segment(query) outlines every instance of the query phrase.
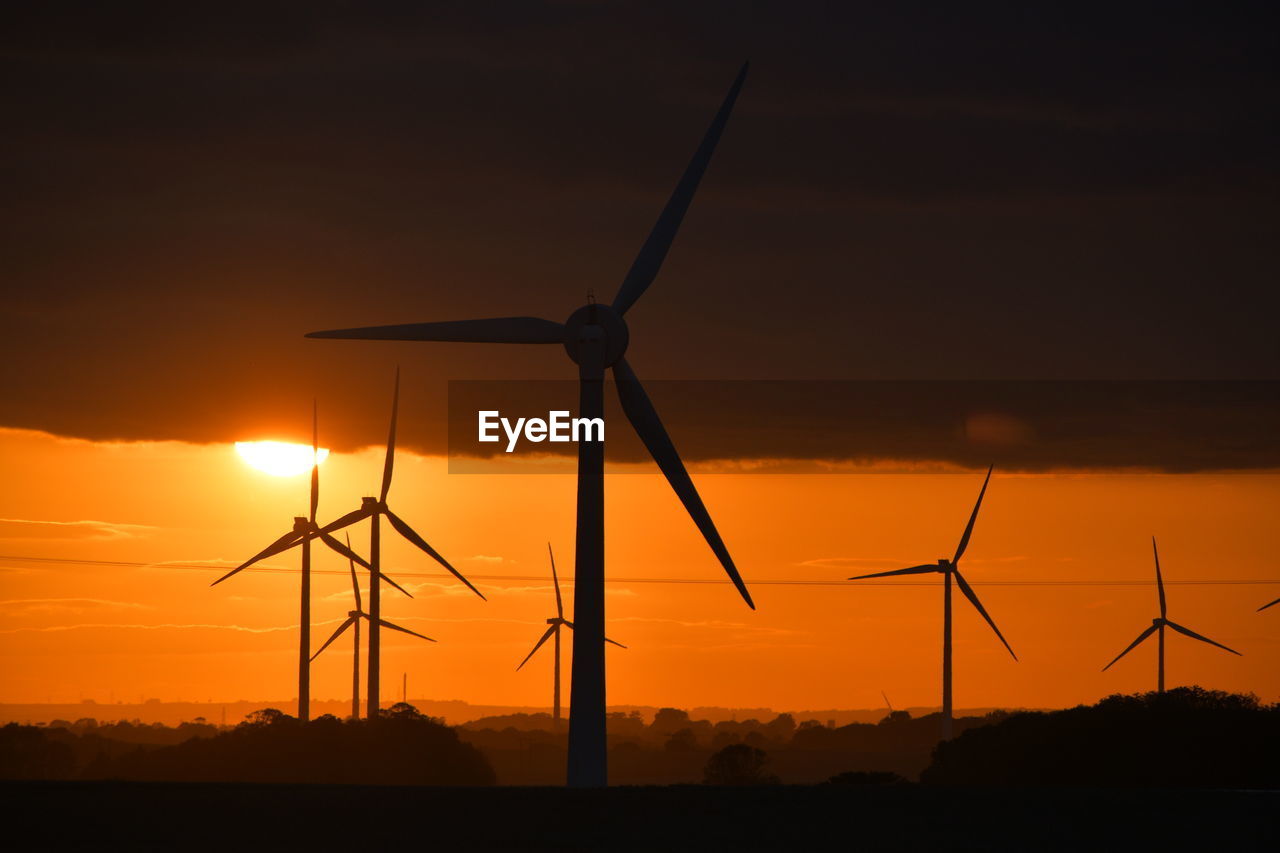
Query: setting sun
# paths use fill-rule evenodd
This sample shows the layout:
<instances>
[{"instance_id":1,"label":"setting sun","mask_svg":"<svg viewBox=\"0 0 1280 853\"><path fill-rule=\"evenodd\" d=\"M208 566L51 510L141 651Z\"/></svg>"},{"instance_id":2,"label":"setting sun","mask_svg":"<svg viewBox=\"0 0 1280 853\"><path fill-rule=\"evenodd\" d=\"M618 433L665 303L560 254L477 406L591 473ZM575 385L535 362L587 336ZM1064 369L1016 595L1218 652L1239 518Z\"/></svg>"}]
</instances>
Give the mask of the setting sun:
<instances>
[{"instance_id":1,"label":"setting sun","mask_svg":"<svg viewBox=\"0 0 1280 853\"><path fill-rule=\"evenodd\" d=\"M309 445L274 441L235 442L235 449L242 459L253 468L275 476L295 476L306 472L313 466L313 449ZM320 464L327 458L329 451L325 448L318 448L314 454L314 464Z\"/></svg>"}]
</instances>

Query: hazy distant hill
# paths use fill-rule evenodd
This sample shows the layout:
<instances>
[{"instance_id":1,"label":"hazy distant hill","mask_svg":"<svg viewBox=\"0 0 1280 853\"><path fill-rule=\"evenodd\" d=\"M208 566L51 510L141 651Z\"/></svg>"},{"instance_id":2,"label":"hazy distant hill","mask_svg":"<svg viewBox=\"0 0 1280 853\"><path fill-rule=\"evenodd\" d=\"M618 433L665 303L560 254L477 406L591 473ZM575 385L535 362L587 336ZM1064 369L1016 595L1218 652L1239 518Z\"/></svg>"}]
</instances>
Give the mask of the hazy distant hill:
<instances>
[{"instance_id":1,"label":"hazy distant hill","mask_svg":"<svg viewBox=\"0 0 1280 853\"><path fill-rule=\"evenodd\" d=\"M266 701L239 700L232 702L168 702L152 699L139 703L100 703L90 700L79 703L46 703L0 704L0 723L46 724L58 720L72 722L86 717L104 721L131 720L173 726L201 718L213 725L240 723L248 714L267 708L276 708L292 714L296 702L293 698ZM701 706L687 709L691 717L712 722L755 719L767 721L784 712L791 713L797 722L815 720L825 725L878 722L887 712L885 708L781 711L765 707L735 708ZM410 702L424 714L445 719L450 725L459 725L486 717L500 717L518 714L550 713L550 707L487 705L474 705L464 701L411 698ZM327 713L343 718L350 713L350 700L313 700L311 705L314 718ZM661 705L609 705L609 712L638 713L647 721L651 720ZM985 716L992 708L956 709L956 716ZM938 711L936 707L903 707L917 718ZM389 706L397 700L388 696L383 705Z\"/></svg>"}]
</instances>

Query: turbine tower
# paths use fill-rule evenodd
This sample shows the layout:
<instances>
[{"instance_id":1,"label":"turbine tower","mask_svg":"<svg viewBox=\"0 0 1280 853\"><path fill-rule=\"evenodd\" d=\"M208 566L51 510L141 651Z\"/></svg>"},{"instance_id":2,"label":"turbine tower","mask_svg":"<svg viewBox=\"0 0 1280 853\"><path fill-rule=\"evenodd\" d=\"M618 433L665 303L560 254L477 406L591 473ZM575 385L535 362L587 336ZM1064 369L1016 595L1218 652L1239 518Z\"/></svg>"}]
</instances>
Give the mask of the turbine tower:
<instances>
[{"instance_id":1,"label":"turbine tower","mask_svg":"<svg viewBox=\"0 0 1280 853\"><path fill-rule=\"evenodd\" d=\"M352 719L359 719L360 659L360 619L372 621L372 617L363 610L360 590L356 574L354 561L349 561L350 574L355 605L355 609L347 613L348 617L333 634L311 657L312 661L349 628L354 628ZM436 640L379 618L378 624L383 627L409 634L431 642Z\"/></svg>"},{"instance_id":2,"label":"turbine tower","mask_svg":"<svg viewBox=\"0 0 1280 853\"><path fill-rule=\"evenodd\" d=\"M992 471L993 465L988 471L969 520L952 559L938 559L937 565L927 564L896 570L876 573L849 578L853 580L940 572L944 578L942 702L942 740L950 740L953 729L952 679L952 578L962 593L991 627L1016 662L1017 656L958 569L959 563L968 545Z\"/></svg>"},{"instance_id":3,"label":"turbine tower","mask_svg":"<svg viewBox=\"0 0 1280 853\"><path fill-rule=\"evenodd\" d=\"M210 586L215 586L261 560L282 552L301 543L301 599L299 625L300 629L298 706L297 711L299 721L309 721L310 680L309 675L310 650L310 608L311 540L317 537L332 549L355 561L367 566L364 560L332 537L320 531L316 523L319 489L318 466L318 425L316 408L313 402L313 454L311 471L309 516L295 517L292 529L256 555L213 582Z\"/></svg>"},{"instance_id":4,"label":"turbine tower","mask_svg":"<svg viewBox=\"0 0 1280 853\"><path fill-rule=\"evenodd\" d=\"M1158 633L1157 692L1163 693L1165 689L1165 627L1170 628L1189 637L1217 647L1240 657L1240 653L1167 619L1167 604L1158 555L1156 540L1153 535L1152 542L1157 584L1160 616L1152 620L1152 625L1144 631L1114 659L1103 668L1104 672L1154 633Z\"/></svg>"},{"instance_id":5,"label":"turbine tower","mask_svg":"<svg viewBox=\"0 0 1280 853\"><path fill-rule=\"evenodd\" d=\"M368 649L369 661L367 677L367 715L370 720L376 720L379 712L380 642L380 628L385 624L380 615L380 597L379 580L386 580L402 592L410 594L381 573L381 519L385 517L395 531L434 559L481 598L486 598L470 582L389 507L387 501L394 468L400 373L397 367L391 418L380 493L378 497L363 497L361 507L320 528L321 535L327 535L366 519L371 520L370 558L366 565L370 567L369 598L370 607L367 615L369 624Z\"/></svg>"},{"instance_id":6,"label":"turbine tower","mask_svg":"<svg viewBox=\"0 0 1280 853\"><path fill-rule=\"evenodd\" d=\"M589 303L573 312L564 324L527 316L344 329L310 333L309 337L325 338L562 345L577 368L580 384L579 417L602 420L605 371L611 367L624 412L749 607L755 607L730 555L641 383L624 357L629 336L625 315L656 278L727 122L748 70L744 64L684 173L631 266L611 305ZM574 610L577 627L574 634L567 778L569 786L600 787L607 784L604 630L604 452L603 441L581 441L578 452Z\"/></svg>"},{"instance_id":7,"label":"turbine tower","mask_svg":"<svg viewBox=\"0 0 1280 853\"><path fill-rule=\"evenodd\" d=\"M561 642L560 631L562 626L574 630L574 624L564 617L563 603L551 545L548 541L548 547L556 601L557 615L546 620L549 627L526 657L517 667L517 672L527 663L541 646L551 637L554 641L553 731L559 731L561 715L561 694L560 683L561 661ZM606 637L604 641L622 648L627 647Z\"/></svg>"}]
</instances>

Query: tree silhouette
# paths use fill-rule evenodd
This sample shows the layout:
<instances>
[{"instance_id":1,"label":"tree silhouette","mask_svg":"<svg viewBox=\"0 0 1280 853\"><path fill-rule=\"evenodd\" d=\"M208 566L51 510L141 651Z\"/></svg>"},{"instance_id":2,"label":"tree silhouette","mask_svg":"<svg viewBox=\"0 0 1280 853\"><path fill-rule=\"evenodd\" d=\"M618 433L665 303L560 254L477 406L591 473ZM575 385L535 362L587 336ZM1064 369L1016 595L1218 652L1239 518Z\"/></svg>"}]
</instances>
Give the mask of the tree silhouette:
<instances>
[{"instance_id":1,"label":"tree silhouette","mask_svg":"<svg viewBox=\"0 0 1280 853\"><path fill-rule=\"evenodd\" d=\"M765 771L769 758L763 750L743 744L732 744L713 754L708 760L704 770L704 785L731 786L772 785L780 783L778 777Z\"/></svg>"},{"instance_id":2,"label":"tree silhouette","mask_svg":"<svg viewBox=\"0 0 1280 853\"><path fill-rule=\"evenodd\" d=\"M1280 788L1280 706L1262 706L1256 696L1185 687L1163 692L1109 696L1097 704L1059 711L1018 713L969 730L956 739L938 746L931 765L921 774L921 782L950 785L1055 785L1128 787Z\"/></svg>"}]
</instances>

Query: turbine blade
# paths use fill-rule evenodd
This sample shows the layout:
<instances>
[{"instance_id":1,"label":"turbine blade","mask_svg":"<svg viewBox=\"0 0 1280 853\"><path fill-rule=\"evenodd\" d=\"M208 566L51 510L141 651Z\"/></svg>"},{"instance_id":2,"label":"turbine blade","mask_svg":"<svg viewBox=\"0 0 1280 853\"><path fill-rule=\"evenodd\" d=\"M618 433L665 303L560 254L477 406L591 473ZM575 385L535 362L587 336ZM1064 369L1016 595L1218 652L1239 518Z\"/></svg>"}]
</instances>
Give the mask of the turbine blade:
<instances>
[{"instance_id":1,"label":"turbine blade","mask_svg":"<svg viewBox=\"0 0 1280 853\"><path fill-rule=\"evenodd\" d=\"M257 554L210 584L214 587L257 562L261 560L287 550L302 541L303 536L292 530L276 540Z\"/></svg>"},{"instance_id":2,"label":"turbine blade","mask_svg":"<svg viewBox=\"0 0 1280 853\"><path fill-rule=\"evenodd\" d=\"M938 564L925 564L896 570L880 572L859 576L849 578L849 580L856 580L894 576L933 573L939 572L940 568Z\"/></svg>"},{"instance_id":3,"label":"turbine blade","mask_svg":"<svg viewBox=\"0 0 1280 853\"><path fill-rule=\"evenodd\" d=\"M547 629L528 654L515 669L519 671L545 642L552 637L558 626L552 625Z\"/></svg>"},{"instance_id":4,"label":"turbine blade","mask_svg":"<svg viewBox=\"0 0 1280 853\"><path fill-rule=\"evenodd\" d=\"M346 514L320 528L321 533L331 533L358 522L368 517L371 511L367 508L363 507Z\"/></svg>"},{"instance_id":5,"label":"turbine blade","mask_svg":"<svg viewBox=\"0 0 1280 853\"><path fill-rule=\"evenodd\" d=\"M392 412L388 440L386 450L380 496L380 502L385 503L390 489L393 474L397 424L400 377L400 369L397 365L395 377Z\"/></svg>"},{"instance_id":6,"label":"turbine blade","mask_svg":"<svg viewBox=\"0 0 1280 853\"><path fill-rule=\"evenodd\" d=\"M548 546L554 585L558 618L563 618L563 605L553 553L550 542L548 542Z\"/></svg>"},{"instance_id":7,"label":"turbine blade","mask_svg":"<svg viewBox=\"0 0 1280 853\"><path fill-rule=\"evenodd\" d=\"M378 578L390 585L408 597L413 598L414 596L403 587L386 575L379 571L378 574Z\"/></svg>"},{"instance_id":8,"label":"turbine blade","mask_svg":"<svg viewBox=\"0 0 1280 853\"><path fill-rule=\"evenodd\" d=\"M325 649L342 635L347 629L353 625L355 621L355 617L348 617L321 647L310 657L309 661L314 661Z\"/></svg>"},{"instance_id":9,"label":"turbine blade","mask_svg":"<svg viewBox=\"0 0 1280 853\"><path fill-rule=\"evenodd\" d=\"M1224 645L1188 629L1171 621L1165 620L1166 624L1171 628L1189 637L1217 647L1238 656L1242 656L1242 654Z\"/></svg>"},{"instance_id":10,"label":"turbine blade","mask_svg":"<svg viewBox=\"0 0 1280 853\"><path fill-rule=\"evenodd\" d=\"M313 463L311 468L310 491L310 505L309 520L314 524L316 520L318 505L319 486L318 461L318 415L316 402L313 398Z\"/></svg>"},{"instance_id":11,"label":"turbine blade","mask_svg":"<svg viewBox=\"0 0 1280 853\"><path fill-rule=\"evenodd\" d=\"M1259 608L1256 612L1260 612L1280 603L1280 598L1279 598L1267 604L1266 604Z\"/></svg>"},{"instance_id":12,"label":"turbine blade","mask_svg":"<svg viewBox=\"0 0 1280 853\"><path fill-rule=\"evenodd\" d=\"M394 528L406 539L433 558L482 599L486 599L484 595L443 557L437 552L418 534L388 508L384 508L384 513Z\"/></svg>"},{"instance_id":13,"label":"turbine blade","mask_svg":"<svg viewBox=\"0 0 1280 853\"><path fill-rule=\"evenodd\" d=\"M318 534L322 542L331 549L355 563L359 563L363 567L367 569L371 568L371 564L351 549L329 534L320 530Z\"/></svg>"},{"instance_id":14,"label":"turbine blade","mask_svg":"<svg viewBox=\"0 0 1280 853\"><path fill-rule=\"evenodd\" d=\"M561 323L533 317L507 317L470 320L435 322L352 328L307 333L308 338L460 342L484 343L551 344L562 343L564 339L564 327Z\"/></svg>"},{"instance_id":15,"label":"turbine blade","mask_svg":"<svg viewBox=\"0 0 1280 853\"><path fill-rule=\"evenodd\" d=\"M641 296L656 277L668 252L717 145L746 76L749 63L744 63L687 167L629 270L611 307L620 314L624 314Z\"/></svg>"},{"instance_id":16,"label":"turbine blade","mask_svg":"<svg viewBox=\"0 0 1280 853\"><path fill-rule=\"evenodd\" d=\"M1158 624L1153 624L1144 631L1127 647L1108 664L1103 669L1104 672L1117 662L1157 630L1159 626Z\"/></svg>"},{"instance_id":17,"label":"turbine blade","mask_svg":"<svg viewBox=\"0 0 1280 853\"><path fill-rule=\"evenodd\" d=\"M1155 537L1153 536L1152 541L1155 564L1160 613L1162 619L1166 617L1167 613L1167 608L1166 597L1162 577Z\"/></svg>"},{"instance_id":18,"label":"turbine blade","mask_svg":"<svg viewBox=\"0 0 1280 853\"><path fill-rule=\"evenodd\" d=\"M961 591L987 622L1007 649L1015 661L1019 660L1013 650L981 603L976 594L958 571L953 568L953 574Z\"/></svg>"},{"instance_id":19,"label":"turbine blade","mask_svg":"<svg viewBox=\"0 0 1280 853\"><path fill-rule=\"evenodd\" d=\"M356 610L362 612L363 610L361 594L356 572L354 559L349 558L349 565L355 603L356 603ZM346 536L346 545L350 551L350 538L349 533Z\"/></svg>"},{"instance_id":20,"label":"turbine blade","mask_svg":"<svg viewBox=\"0 0 1280 853\"><path fill-rule=\"evenodd\" d=\"M437 642L431 638L411 630L407 629L385 620L381 619L376 619L377 623L381 626L389 629L398 631L432 642Z\"/></svg>"},{"instance_id":21,"label":"turbine blade","mask_svg":"<svg viewBox=\"0 0 1280 853\"><path fill-rule=\"evenodd\" d=\"M610 643L614 645L624 649L628 648L628 647L613 640L605 636L604 640L606 643ZM573 623L566 620L564 623L566 627L572 630L575 627Z\"/></svg>"},{"instance_id":22,"label":"turbine blade","mask_svg":"<svg viewBox=\"0 0 1280 853\"><path fill-rule=\"evenodd\" d=\"M614 366L615 383L625 414L708 543L746 603L754 610L755 606L734 563L678 454L640 382L625 359L620 359Z\"/></svg>"},{"instance_id":23,"label":"turbine blade","mask_svg":"<svg viewBox=\"0 0 1280 853\"><path fill-rule=\"evenodd\" d=\"M969 520L952 561L953 566L957 564L967 548L986 489L990 479L994 465L990 466Z\"/></svg>"}]
</instances>

